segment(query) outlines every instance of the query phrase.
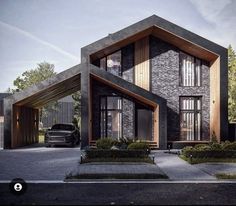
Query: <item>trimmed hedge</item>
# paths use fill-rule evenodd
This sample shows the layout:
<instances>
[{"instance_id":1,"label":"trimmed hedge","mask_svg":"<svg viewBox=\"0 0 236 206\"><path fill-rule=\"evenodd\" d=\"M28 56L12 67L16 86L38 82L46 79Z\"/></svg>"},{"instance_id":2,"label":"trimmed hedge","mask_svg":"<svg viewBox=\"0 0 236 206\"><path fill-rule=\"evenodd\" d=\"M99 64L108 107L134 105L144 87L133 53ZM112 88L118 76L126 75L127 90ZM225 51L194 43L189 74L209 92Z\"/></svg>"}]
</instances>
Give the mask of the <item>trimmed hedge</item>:
<instances>
[{"instance_id":1,"label":"trimmed hedge","mask_svg":"<svg viewBox=\"0 0 236 206\"><path fill-rule=\"evenodd\" d=\"M86 158L90 159L99 158L143 158L148 157L148 152L144 150L119 150L101 149L90 149L85 151L86 155Z\"/></svg>"},{"instance_id":2,"label":"trimmed hedge","mask_svg":"<svg viewBox=\"0 0 236 206\"><path fill-rule=\"evenodd\" d=\"M96 145L98 149L109 149L113 146L114 142L115 141L111 138L104 138L100 139L96 141Z\"/></svg>"},{"instance_id":3,"label":"trimmed hedge","mask_svg":"<svg viewBox=\"0 0 236 206\"><path fill-rule=\"evenodd\" d=\"M149 150L149 145L145 142L134 142L130 144L129 144L127 149L130 150Z\"/></svg>"},{"instance_id":4,"label":"trimmed hedge","mask_svg":"<svg viewBox=\"0 0 236 206\"><path fill-rule=\"evenodd\" d=\"M183 155L188 158L192 155L192 158L236 158L236 151L234 150L230 150L226 151L222 150L210 150L202 151L191 149L186 149L182 151L182 153Z\"/></svg>"}]
</instances>

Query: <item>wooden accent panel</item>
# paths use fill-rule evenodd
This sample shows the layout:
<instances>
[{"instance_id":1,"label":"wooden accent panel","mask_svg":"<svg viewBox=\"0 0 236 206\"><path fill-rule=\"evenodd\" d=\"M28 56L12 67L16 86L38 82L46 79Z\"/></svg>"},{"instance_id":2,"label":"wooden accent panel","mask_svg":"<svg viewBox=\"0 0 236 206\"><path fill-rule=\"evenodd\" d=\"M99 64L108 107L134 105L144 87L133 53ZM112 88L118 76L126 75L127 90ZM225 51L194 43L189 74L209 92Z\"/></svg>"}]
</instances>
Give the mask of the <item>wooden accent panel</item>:
<instances>
[{"instance_id":1,"label":"wooden accent panel","mask_svg":"<svg viewBox=\"0 0 236 206\"><path fill-rule=\"evenodd\" d=\"M38 142L38 131L39 113L37 109L26 107L21 106L13 105L13 115L12 134L11 147L14 148Z\"/></svg>"},{"instance_id":2,"label":"wooden accent panel","mask_svg":"<svg viewBox=\"0 0 236 206\"><path fill-rule=\"evenodd\" d=\"M144 38L135 42L135 84L147 90L150 90L150 75L149 52L149 38L148 36Z\"/></svg>"},{"instance_id":3,"label":"wooden accent panel","mask_svg":"<svg viewBox=\"0 0 236 206\"><path fill-rule=\"evenodd\" d=\"M214 131L217 138L218 141L220 141L220 58L219 56L216 60L211 63L210 70L210 138L212 138L212 135Z\"/></svg>"},{"instance_id":4,"label":"wooden accent panel","mask_svg":"<svg viewBox=\"0 0 236 206\"><path fill-rule=\"evenodd\" d=\"M154 111L153 119L154 123L153 121L154 129L154 142L157 143L157 147L159 148L159 106L157 106Z\"/></svg>"}]
</instances>

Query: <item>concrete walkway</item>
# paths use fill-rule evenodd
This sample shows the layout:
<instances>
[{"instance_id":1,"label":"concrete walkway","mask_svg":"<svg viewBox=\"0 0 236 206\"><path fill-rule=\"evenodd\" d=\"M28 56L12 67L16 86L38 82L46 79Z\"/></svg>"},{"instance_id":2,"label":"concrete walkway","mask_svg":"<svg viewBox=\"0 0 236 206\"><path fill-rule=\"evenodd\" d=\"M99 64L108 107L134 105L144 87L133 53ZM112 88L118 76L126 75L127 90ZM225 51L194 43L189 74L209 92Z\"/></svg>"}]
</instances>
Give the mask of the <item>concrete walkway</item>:
<instances>
[{"instance_id":1,"label":"concrete walkway","mask_svg":"<svg viewBox=\"0 0 236 206\"><path fill-rule=\"evenodd\" d=\"M186 162L178 157L178 155L172 154L164 153L164 151L153 151L151 155L155 155L155 162L160 169L168 176L170 180L216 180L216 177L213 176L203 171L199 168L194 165L191 165Z\"/></svg>"},{"instance_id":2,"label":"concrete walkway","mask_svg":"<svg viewBox=\"0 0 236 206\"><path fill-rule=\"evenodd\" d=\"M196 167L201 170L211 175L214 175L218 173L236 173L236 163L200 163L202 164L197 164Z\"/></svg>"}]
</instances>

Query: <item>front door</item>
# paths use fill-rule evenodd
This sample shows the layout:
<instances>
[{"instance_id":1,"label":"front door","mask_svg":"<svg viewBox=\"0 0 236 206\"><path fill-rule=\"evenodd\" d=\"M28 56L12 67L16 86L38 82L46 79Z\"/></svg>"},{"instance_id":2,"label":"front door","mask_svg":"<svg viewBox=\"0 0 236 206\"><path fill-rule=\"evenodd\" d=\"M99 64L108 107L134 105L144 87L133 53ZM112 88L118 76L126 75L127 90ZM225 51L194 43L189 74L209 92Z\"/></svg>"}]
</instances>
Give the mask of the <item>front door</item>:
<instances>
[{"instance_id":1,"label":"front door","mask_svg":"<svg viewBox=\"0 0 236 206\"><path fill-rule=\"evenodd\" d=\"M144 140L152 141L152 111L148 109L144 108L136 108L136 135L137 139Z\"/></svg>"}]
</instances>

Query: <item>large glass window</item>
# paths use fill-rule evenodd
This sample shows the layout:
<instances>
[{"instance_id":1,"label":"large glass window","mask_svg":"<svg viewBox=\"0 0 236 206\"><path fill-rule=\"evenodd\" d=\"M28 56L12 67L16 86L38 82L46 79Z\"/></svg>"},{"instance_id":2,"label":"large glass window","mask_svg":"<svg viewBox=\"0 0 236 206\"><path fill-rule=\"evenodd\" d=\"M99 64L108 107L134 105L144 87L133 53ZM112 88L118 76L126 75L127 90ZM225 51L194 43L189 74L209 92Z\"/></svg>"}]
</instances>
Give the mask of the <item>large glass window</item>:
<instances>
[{"instance_id":1,"label":"large glass window","mask_svg":"<svg viewBox=\"0 0 236 206\"><path fill-rule=\"evenodd\" d=\"M182 52L180 52L180 85L183 86L201 86L201 60Z\"/></svg>"},{"instance_id":2,"label":"large glass window","mask_svg":"<svg viewBox=\"0 0 236 206\"><path fill-rule=\"evenodd\" d=\"M102 96L100 99L100 130L101 138L110 137L116 139L118 139L122 137L122 101L121 97L115 96Z\"/></svg>"},{"instance_id":3,"label":"large glass window","mask_svg":"<svg viewBox=\"0 0 236 206\"><path fill-rule=\"evenodd\" d=\"M113 74L118 76L122 76L121 63L121 50L118 51L107 56L101 59L100 60L100 68L104 69L109 72Z\"/></svg>"},{"instance_id":4,"label":"large glass window","mask_svg":"<svg viewBox=\"0 0 236 206\"><path fill-rule=\"evenodd\" d=\"M180 134L182 142L183 141L192 141L201 140L201 97L180 97L180 126L181 134Z\"/></svg>"}]
</instances>

